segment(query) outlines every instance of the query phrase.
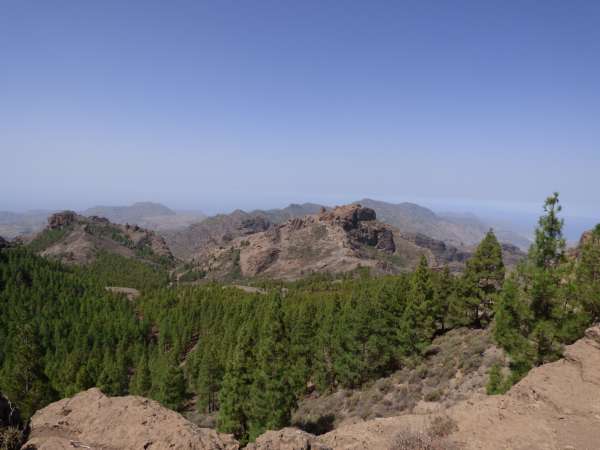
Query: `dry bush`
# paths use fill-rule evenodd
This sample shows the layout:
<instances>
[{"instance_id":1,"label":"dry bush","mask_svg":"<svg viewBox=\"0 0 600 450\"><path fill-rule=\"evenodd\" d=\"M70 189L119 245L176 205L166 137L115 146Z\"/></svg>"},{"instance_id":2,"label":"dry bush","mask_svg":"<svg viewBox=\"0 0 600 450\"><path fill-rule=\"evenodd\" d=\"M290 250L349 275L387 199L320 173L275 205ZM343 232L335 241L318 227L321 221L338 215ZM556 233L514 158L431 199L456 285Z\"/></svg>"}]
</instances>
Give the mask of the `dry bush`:
<instances>
[{"instance_id":1,"label":"dry bush","mask_svg":"<svg viewBox=\"0 0 600 450\"><path fill-rule=\"evenodd\" d=\"M458 450L456 446L442 438L435 437L423 432L417 432L405 430L398 433L390 450Z\"/></svg>"},{"instance_id":2,"label":"dry bush","mask_svg":"<svg viewBox=\"0 0 600 450\"><path fill-rule=\"evenodd\" d=\"M20 449L24 437L23 432L19 429L15 427L6 427L4 428L0 428L0 450L16 450Z\"/></svg>"},{"instance_id":3,"label":"dry bush","mask_svg":"<svg viewBox=\"0 0 600 450\"><path fill-rule=\"evenodd\" d=\"M434 417L429 427L428 432L429 435L434 437L443 438L447 437L459 429L458 428L456 421L447 415Z\"/></svg>"}]
</instances>

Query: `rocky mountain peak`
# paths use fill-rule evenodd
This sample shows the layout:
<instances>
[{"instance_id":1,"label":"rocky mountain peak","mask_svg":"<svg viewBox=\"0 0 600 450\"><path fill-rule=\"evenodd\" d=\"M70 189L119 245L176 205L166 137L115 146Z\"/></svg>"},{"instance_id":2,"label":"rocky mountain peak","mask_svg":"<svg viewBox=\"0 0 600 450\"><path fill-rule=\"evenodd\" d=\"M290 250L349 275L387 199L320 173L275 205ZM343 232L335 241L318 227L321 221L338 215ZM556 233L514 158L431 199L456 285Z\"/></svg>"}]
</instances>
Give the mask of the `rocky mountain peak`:
<instances>
[{"instance_id":1,"label":"rocky mountain peak","mask_svg":"<svg viewBox=\"0 0 600 450\"><path fill-rule=\"evenodd\" d=\"M48 229L61 229L66 227L74 223L77 219L78 215L74 211L66 210L61 212L55 213L48 217Z\"/></svg>"},{"instance_id":2,"label":"rocky mountain peak","mask_svg":"<svg viewBox=\"0 0 600 450\"><path fill-rule=\"evenodd\" d=\"M322 211L319 215L319 220L322 222L327 222L332 224L342 226L347 231L358 228L358 222L371 221L376 220L376 213L372 208L363 207L359 204L350 204L352 205L336 206L332 211Z\"/></svg>"}]
</instances>

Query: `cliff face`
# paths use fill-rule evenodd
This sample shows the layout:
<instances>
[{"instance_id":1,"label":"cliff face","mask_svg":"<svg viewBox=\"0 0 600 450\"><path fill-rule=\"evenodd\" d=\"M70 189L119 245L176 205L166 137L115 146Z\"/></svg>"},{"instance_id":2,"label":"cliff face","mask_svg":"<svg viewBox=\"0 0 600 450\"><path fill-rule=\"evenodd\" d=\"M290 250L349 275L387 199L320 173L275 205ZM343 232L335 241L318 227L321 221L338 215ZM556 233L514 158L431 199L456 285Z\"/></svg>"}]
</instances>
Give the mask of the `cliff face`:
<instances>
[{"instance_id":1,"label":"cliff face","mask_svg":"<svg viewBox=\"0 0 600 450\"><path fill-rule=\"evenodd\" d=\"M96 216L84 217L72 211L65 211L51 215L48 219L48 226L34 237L29 244L40 255L60 260L67 263L84 264L92 262L99 251L104 251L118 254L122 256L155 262L159 260L169 261L173 260L171 253L164 240L156 233L136 226L115 224L111 223L108 219Z\"/></svg>"}]
</instances>

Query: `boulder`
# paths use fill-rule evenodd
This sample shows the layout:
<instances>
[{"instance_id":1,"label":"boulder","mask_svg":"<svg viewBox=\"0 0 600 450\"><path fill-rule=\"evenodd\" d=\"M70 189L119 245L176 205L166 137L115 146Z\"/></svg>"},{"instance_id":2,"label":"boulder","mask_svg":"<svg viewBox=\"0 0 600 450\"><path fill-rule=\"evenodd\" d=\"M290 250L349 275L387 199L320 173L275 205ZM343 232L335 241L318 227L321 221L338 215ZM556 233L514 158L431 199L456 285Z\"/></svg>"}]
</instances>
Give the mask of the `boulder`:
<instances>
[{"instance_id":1,"label":"boulder","mask_svg":"<svg viewBox=\"0 0 600 450\"><path fill-rule=\"evenodd\" d=\"M95 387L74 396L51 404L35 413L31 420L31 431L28 442L24 445L24 449L30 446L39 450L46 450L77 447L84 448L108 448L112 450L146 449L229 450L237 450L240 446L230 435L220 434L210 429L200 428L188 421L179 414L164 407L152 400L136 396L108 397Z\"/></svg>"},{"instance_id":2,"label":"boulder","mask_svg":"<svg viewBox=\"0 0 600 450\"><path fill-rule=\"evenodd\" d=\"M58 213L52 214L48 219L48 229L60 229L70 225L76 221L77 215L74 211L63 211Z\"/></svg>"},{"instance_id":3,"label":"boulder","mask_svg":"<svg viewBox=\"0 0 600 450\"><path fill-rule=\"evenodd\" d=\"M331 447L325 445L319 442L316 436L295 428L288 427L277 431L268 431L257 438L255 442L248 445L245 450L332 450Z\"/></svg>"}]
</instances>

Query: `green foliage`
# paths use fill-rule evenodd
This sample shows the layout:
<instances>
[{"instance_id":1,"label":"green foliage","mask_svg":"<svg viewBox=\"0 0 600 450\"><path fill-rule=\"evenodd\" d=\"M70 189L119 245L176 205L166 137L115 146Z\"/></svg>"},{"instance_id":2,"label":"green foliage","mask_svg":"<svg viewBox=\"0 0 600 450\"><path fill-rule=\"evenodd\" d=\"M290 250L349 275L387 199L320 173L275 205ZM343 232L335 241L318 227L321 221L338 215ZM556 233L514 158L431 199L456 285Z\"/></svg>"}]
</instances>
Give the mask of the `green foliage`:
<instances>
[{"instance_id":1,"label":"green foliage","mask_svg":"<svg viewBox=\"0 0 600 450\"><path fill-rule=\"evenodd\" d=\"M581 300L582 305L592 322L596 322L600 320L600 225L599 223L583 243L580 249L579 261L577 265L576 272L577 297Z\"/></svg>"},{"instance_id":2,"label":"green foliage","mask_svg":"<svg viewBox=\"0 0 600 450\"><path fill-rule=\"evenodd\" d=\"M56 399L56 393L52 388L40 362L42 355L38 344L38 340L32 324L28 323L19 328L5 362L0 373L0 388L9 398L16 399L22 418L27 421L37 409Z\"/></svg>"},{"instance_id":3,"label":"green foliage","mask_svg":"<svg viewBox=\"0 0 600 450\"><path fill-rule=\"evenodd\" d=\"M72 227L61 227L63 228L49 229L45 229L34 238L28 245L31 251L36 253L44 250L62 239L67 233L71 231Z\"/></svg>"},{"instance_id":4,"label":"green foliage","mask_svg":"<svg viewBox=\"0 0 600 450\"><path fill-rule=\"evenodd\" d=\"M512 384L510 379L505 379L502 373L502 369L499 364L495 364L490 368L489 375L488 373L489 378L488 382L486 386L486 391L488 395L492 395L503 394L509 389Z\"/></svg>"},{"instance_id":5,"label":"green foliage","mask_svg":"<svg viewBox=\"0 0 600 450\"><path fill-rule=\"evenodd\" d=\"M145 290L151 289L155 289L166 286L169 280L167 271L164 267L157 265L152 265L148 263L119 255L115 253L101 251L96 255L96 259L90 265L75 269L81 272L85 276L92 278L97 283L104 286L115 286L128 287Z\"/></svg>"},{"instance_id":6,"label":"green foliage","mask_svg":"<svg viewBox=\"0 0 600 450\"><path fill-rule=\"evenodd\" d=\"M461 297L465 315L467 319L467 323L478 327L489 323L493 315L493 306L502 287L505 276L505 269L503 264L501 247L494 233L490 230L477 248L472 258L467 261L466 268L461 285Z\"/></svg>"}]
</instances>

